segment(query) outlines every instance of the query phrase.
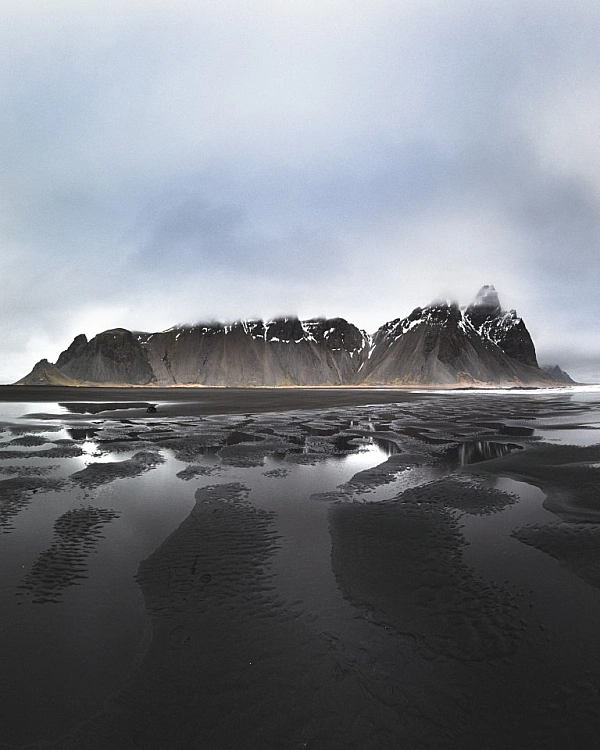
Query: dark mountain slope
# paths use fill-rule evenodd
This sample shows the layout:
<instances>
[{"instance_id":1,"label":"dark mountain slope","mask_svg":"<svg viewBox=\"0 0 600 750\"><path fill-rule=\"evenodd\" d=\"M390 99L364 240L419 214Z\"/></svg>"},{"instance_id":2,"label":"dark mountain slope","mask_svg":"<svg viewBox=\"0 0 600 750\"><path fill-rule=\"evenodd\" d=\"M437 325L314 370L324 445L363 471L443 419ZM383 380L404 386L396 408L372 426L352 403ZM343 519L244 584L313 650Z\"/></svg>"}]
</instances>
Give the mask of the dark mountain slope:
<instances>
[{"instance_id":1,"label":"dark mountain slope","mask_svg":"<svg viewBox=\"0 0 600 750\"><path fill-rule=\"evenodd\" d=\"M505 385L524 384L539 385L551 383L552 377L538 368L534 347L526 328L514 311L507 313L502 310L494 287L484 287L479 293L474 303L463 312L456 303L438 303L425 308L416 308L408 317L385 324L374 335L372 348L360 374L363 381L370 384L494 384Z\"/></svg>"},{"instance_id":2,"label":"dark mountain slope","mask_svg":"<svg viewBox=\"0 0 600 750\"><path fill-rule=\"evenodd\" d=\"M80 382L69 377L61 370L55 364L49 363L47 359L41 359L34 367L31 372L18 381L15 385L53 385L72 386L76 385Z\"/></svg>"},{"instance_id":3,"label":"dark mountain slope","mask_svg":"<svg viewBox=\"0 0 600 750\"><path fill-rule=\"evenodd\" d=\"M559 382L565 384L576 384L576 380L575 382L568 373L563 370L557 365L545 365L541 367L546 373L550 375L554 381Z\"/></svg>"},{"instance_id":4,"label":"dark mountain slope","mask_svg":"<svg viewBox=\"0 0 600 750\"><path fill-rule=\"evenodd\" d=\"M58 382L62 377L70 381L101 384L156 385L274 386L281 385L444 385L467 384L496 385L549 385L565 382L559 371L544 371L538 367L535 348L525 325L516 312L503 310L494 287L484 286L466 310L445 302L415 309L409 316L386 323L371 337L343 318L300 320L294 317L266 321L255 320L224 324L216 323L177 327L158 333L132 332L119 328L104 332L89 340L80 334L59 357L55 366L43 360L22 382Z\"/></svg>"},{"instance_id":5,"label":"dark mountain slope","mask_svg":"<svg viewBox=\"0 0 600 750\"><path fill-rule=\"evenodd\" d=\"M496 290L493 286L483 286L473 302L466 308L464 316L478 332L482 338L487 338L498 345L507 356L531 367L538 367L534 344L528 331L522 319L518 317L515 310L507 311L502 310Z\"/></svg>"},{"instance_id":6,"label":"dark mountain slope","mask_svg":"<svg viewBox=\"0 0 600 750\"><path fill-rule=\"evenodd\" d=\"M191 384L241 386L246 385L305 385L328 384L337 385L353 381L368 339L365 334L342 318L310 320L302 322L296 318L285 318L267 322L259 321L240 322L230 325L219 324L174 328L164 332L151 334L137 333L137 339L145 351L158 384Z\"/></svg>"},{"instance_id":7,"label":"dark mountain slope","mask_svg":"<svg viewBox=\"0 0 600 750\"><path fill-rule=\"evenodd\" d=\"M154 374L147 357L146 353L136 337L127 329L117 328L100 333L88 342L84 334L77 336L69 348L59 356L56 365L63 373L72 379L97 383L124 383L136 385L147 384L154 381Z\"/></svg>"}]
</instances>

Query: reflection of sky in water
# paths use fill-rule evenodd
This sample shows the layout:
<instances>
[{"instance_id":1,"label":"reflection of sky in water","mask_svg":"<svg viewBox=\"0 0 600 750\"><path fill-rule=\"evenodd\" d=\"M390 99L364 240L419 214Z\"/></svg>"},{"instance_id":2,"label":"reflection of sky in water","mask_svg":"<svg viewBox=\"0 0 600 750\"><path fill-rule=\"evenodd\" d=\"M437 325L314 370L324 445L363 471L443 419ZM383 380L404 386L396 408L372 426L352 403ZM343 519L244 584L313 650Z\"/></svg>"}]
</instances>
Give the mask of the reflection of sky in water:
<instances>
[{"instance_id":1,"label":"reflection of sky in water","mask_svg":"<svg viewBox=\"0 0 600 750\"><path fill-rule=\"evenodd\" d=\"M381 447L373 443L363 445L357 453L320 460L314 465L297 464L268 456L263 466L246 469L233 469L236 479L251 489L251 500L254 505L276 514L279 548L273 558L272 568L277 595L289 602L298 601L300 609L310 612L322 619L325 624L332 619L336 621L335 627L339 627L340 612L346 612L344 627L358 628L354 610L342 597L331 568L331 542L328 517L330 503L310 496L334 490L348 481L357 473L382 463L388 457ZM282 468L288 472L286 476L273 478L265 475L269 471ZM389 486L386 492L387 498L395 493Z\"/></svg>"},{"instance_id":2,"label":"reflection of sky in water","mask_svg":"<svg viewBox=\"0 0 600 750\"><path fill-rule=\"evenodd\" d=\"M193 507L195 486L185 484L174 477L173 467L165 464L135 479L118 480L95 489L85 490L72 486L61 492L37 493L15 519L13 532L1 537L0 552L0 604L3 614L0 630L0 660L3 665L4 708L3 735L10 738L12 729L25 742L26 727L11 726L10 715L23 718L23 705L26 700L35 726L45 723L50 736L60 732L63 726L87 715L122 683L138 657L147 625L147 620L141 594L134 578L138 567L185 518ZM26 597L16 598L17 587L42 552L53 544L53 523L70 509L90 506L115 510L120 517L102 528L102 537L86 561L87 577L80 584L63 590L61 605L33 605ZM85 467L90 456L51 461L60 464L59 475L66 476ZM122 460L128 456L119 454L100 460ZM60 678L61 690L56 690L57 674ZM23 684L22 674L27 674L27 684Z\"/></svg>"},{"instance_id":3,"label":"reflection of sky in water","mask_svg":"<svg viewBox=\"0 0 600 750\"><path fill-rule=\"evenodd\" d=\"M600 402L600 385L593 385L591 386L582 386L569 389L569 395L572 400L587 403Z\"/></svg>"},{"instance_id":4,"label":"reflection of sky in water","mask_svg":"<svg viewBox=\"0 0 600 750\"><path fill-rule=\"evenodd\" d=\"M5 676L4 735L18 743L39 740L23 723L22 703L27 699L32 727L44 726L50 737L60 733L63 726L91 714L99 703L122 684L139 655L148 626L141 595L134 577L138 567L191 512L196 488L222 482L239 481L251 487L259 505L264 502L278 508L278 520L288 540L282 547L282 559L297 560L300 549L311 550L307 563L308 587L315 584L314 578L331 578L325 598L336 590L329 565L330 545L325 503L309 502L310 495L341 484L363 469L376 465L387 457L375 444L362 444L356 453L322 459L315 465L302 465L267 456L263 466L248 468L231 467L215 476L201 476L187 483L174 476L188 464L176 460L168 449L161 451L167 462L134 479L119 479L91 490L69 484L63 491L33 494L29 503L14 518L12 533L1 536L0 555L0 604L3 614L0 630L0 658ZM38 558L54 541L53 523L69 510L89 506L115 510L120 517L102 527L102 537L86 561L87 577L77 585L64 589L61 604L32 604L27 596L16 598L17 587ZM62 459L37 457L7 460L7 464L30 466L59 466L48 476L66 478L93 462L119 462L130 458L139 448L111 454L110 443L95 441L94 427L79 424L46 434L50 440L75 439L84 455ZM13 420L20 426L39 424L39 420L21 420L20 415L32 411L57 413L54 404L3 404L0 419ZM286 468L287 476L265 478L264 473L274 468ZM220 463L216 455L198 459L207 465ZM294 574L286 579L292 588L301 583ZM61 690L56 692L56 675L61 679ZM4 433L4 442L16 436ZM28 451L45 448L38 445Z\"/></svg>"},{"instance_id":5,"label":"reflection of sky in water","mask_svg":"<svg viewBox=\"0 0 600 750\"><path fill-rule=\"evenodd\" d=\"M491 582L509 581L529 594L519 602L524 616L545 623L548 634L561 645L561 649L548 649L546 639L532 638L526 648L522 646L514 659L522 673L522 683L544 684L549 673L555 674L558 680L564 672L586 671L592 661L600 662L600 642L597 637L597 624L600 620L600 601L596 591L551 556L523 543L513 536L513 530L530 525L557 524L558 517L543 507L544 493L537 487L504 476L493 480L495 488L518 495L520 501L498 512L486 515L461 514L460 524L467 543L463 551L464 559Z\"/></svg>"},{"instance_id":6,"label":"reflection of sky in water","mask_svg":"<svg viewBox=\"0 0 600 750\"><path fill-rule=\"evenodd\" d=\"M27 415L44 414L67 414L66 410L54 402L1 402L1 412L0 418L3 420L18 420L26 424L28 423L43 424L43 420L37 419Z\"/></svg>"},{"instance_id":7,"label":"reflection of sky in water","mask_svg":"<svg viewBox=\"0 0 600 750\"><path fill-rule=\"evenodd\" d=\"M78 443L83 452L83 456L79 457L80 469L91 463L107 463L126 460L132 457L136 451L132 449L131 451L122 451L118 453L111 453L109 444L97 442L93 440L86 440Z\"/></svg>"},{"instance_id":8,"label":"reflection of sky in water","mask_svg":"<svg viewBox=\"0 0 600 750\"><path fill-rule=\"evenodd\" d=\"M357 641L373 635L341 595L331 568L331 541L328 517L330 502L310 496L333 491L360 472L382 463L396 448L385 439L362 443L354 454L324 457L312 465L267 455L262 466L247 468L229 467L217 473L182 482L175 474L188 465L175 459L170 450L160 450L167 462L134 479L121 479L90 490L71 485L64 491L38 494L15 516L13 532L0 537L0 604L3 614L0 624L0 658L5 676L3 713L15 719L9 732L28 732L22 721L24 697L29 703L33 726L45 725L45 737L61 732L63 726L96 711L98 704L120 687L142 650L148 621L134 575L141 561L151 555L188 515L193 506L197 487L239 481L251 489L250 502L274 513L279 547L271 562L277 594L288 601L302 600L302 607ZM461 517L469 543L464 554L494 580L503 573L530 580L540 593L534 605L544 612L544 592L554 586L556 564L547 556L510 538L511 529L517 524L548 520L537 490L530 492L508 479L501 488L522 492L523 502L487 517ZM90 506L115 510L120 517L103 527L100 540L87 561L87 577L80 585L65 589L61 605L35 605L15 598L15 588L39 556L53 541L53 523L69 509ZM60 467L52 476L66 477L91 463L125 461L138 450L110 453L110 443L97 441L92 418L45 434L50 440L75 439L84 455L65 459L38 458L11 460L6 463ZM402 490L448 474L448 465L443 463L400 471L393 481L352 496L357 502L376 502L394 497ZM556 421L548 417L535 435L554 442L590 445L600 441L599 425L589 423L590 416L571 415L566 418L576 429L551 430L546 424ZM18 419L24 413L57 413L57 404L0 404L0 419L38 426L42 421ZM507 449L502 442L469 441L470 458L500 456ZM197 463L207 466L221 465L217 455L199 456ZM561 595L567 596L571 577L563 570L559 584ZM39 737L14 734L15 742L35 742ZM535 571L547 574L548 585L533 579ZM273 469L285 469L285 475L264 476ZM15 436L7 432L2 437L4 444ZM368 420L359 421L362 428L370 429ZM525 663L535 669L533 656ZM388 427L376 420L377 430ZM60 674L61 690L55 689Z\"/></svg>"},{"instance_id":9,"label":"reflection of sky in water","mask_svg":"<svg viewBox=\"0 0 600 750\"><path fill-rule=\"evenodd\" d=\"M574 445L583 447L600 444L600 428L596 425L590 425L589 427L581 426L580 428L558 429L544 429L535 431L535 435L544 441L564 445Z\"/></svg>"}]
</instances>

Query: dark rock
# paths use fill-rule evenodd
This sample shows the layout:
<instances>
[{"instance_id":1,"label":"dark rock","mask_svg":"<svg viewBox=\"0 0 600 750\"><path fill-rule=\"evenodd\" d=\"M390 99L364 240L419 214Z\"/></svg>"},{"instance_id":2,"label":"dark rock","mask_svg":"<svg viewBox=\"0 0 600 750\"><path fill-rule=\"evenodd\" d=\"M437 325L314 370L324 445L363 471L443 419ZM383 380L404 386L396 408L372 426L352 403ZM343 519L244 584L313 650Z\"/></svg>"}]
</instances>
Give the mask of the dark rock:
<instances>
[{"instance_id":1,"label":"dark rock","mask_svg":"<svg viewBox=\"0 0 600 750\"><path fill-rule=\"evenodd\" d=\"M68 348L60 354L55 366L57 366L60 370L74 360L83 355L86 350L88 343L87 338L85 334L81 334L76 337Z\"/></svg>"},{"instance_id":2,"label":"dark rock","mask_svg":"<svg viewBox=\"0 0 600 750\"><path fill-rule=\"evenodd\" d=\"M61 385L66 386L73 385L77 385L77 381L69 377L55 365L51 363L46 359L41 359L34 367L30 373L15 383L17 385Z\"/></svg>"},{"instance_id":3,"label":"dark rock","mask_svg":"<svg viewBox=\"0 0 600 750\"><path fill-rule=\"evenodd\" d=\"M354 382L358 369L368 349L368 335L341 318L301 321L296 318L281 318L269 321L242 321L229 325L213 324L179 327L160 333L136 333L137 338L151 364L158 385L193 384L234 386L289 385L339 385Z\"/></svg>"},{"instance_id":4,"label":"dark rock","mask_svg":"<svg viewBox=\"0 0 600 750\"><path fill-rule=\"evenodd\" d=\"M380 328L374 336L372 349L363 370L363 381L372 384L500 384L504 385L525 384L541 384L549 381L549 377L535 366L526 365L506 352L488 335L487 331L479 330L472 324L467 311L463 312L456 303L437 303L425 308L416 308L407 318L394 320ZM497 309L490 304L485 310Z\"/></svg>"},{"instance_id":5,"label":"dark rock","mask_svg":"<svg viewBox=\"0 0 600 750\"><path fill-rule=\"evenodd\" d=\"M543 365L542 368L554 380L561 383L570 384L576 384L576 381L573 380L568 373L563 370L557 365Z\"/></svg>"},{"instance_id":6,"label":"dark rock","mask_svg":"<svg viewBox=\"0 0 600 750\"><path fill-rule=\"evenodd\" d=\"M134 335L126 329L118 328L100 333L88 342L84 335L78 336L67 350L60 355L57 365L67 376L75 380L97 383L110 383L114 384L125 383L138 385L151 383L153 376L153 372L144 349Z\"/></svg>"},{"instance_id":7,"label":"dark rock","mask_svg":"<svg viewBox=\"0 0 600 750\"><path fill-rule=\"evenodd\" d=\"M503 310L500 304L497 292L493 286L485 286L480 289L474 301L465 309L465 317L479 333L499 346L506 355L530 367L538 367L534 344L524 323L514 310L507 312Z\"/></svg>"},{"instance_id":8,"label":"dark rock","mask_svg":"<svg viewBox=\"0 0 600 750\"><path fill-rule=\"evenodd\" d=\"M50 384L197 385L241 387L257 386L324 385L500 385L512 387L566 383L559 371L545 371L538 367L534 345L524 323L514 311L503 311L495 287L485 285L466 309L461 309L456 303L438 302L424 308L418 307L408 317L387 322L371 337L342 318L318 318L302 321L295 317L235 322L231 324L212 323L177 327L158 333L132 332L119 328L103 332L89 341L82 333L60 356L55 366L44 360L20 383Z\"/></svg>"}]
</instances>

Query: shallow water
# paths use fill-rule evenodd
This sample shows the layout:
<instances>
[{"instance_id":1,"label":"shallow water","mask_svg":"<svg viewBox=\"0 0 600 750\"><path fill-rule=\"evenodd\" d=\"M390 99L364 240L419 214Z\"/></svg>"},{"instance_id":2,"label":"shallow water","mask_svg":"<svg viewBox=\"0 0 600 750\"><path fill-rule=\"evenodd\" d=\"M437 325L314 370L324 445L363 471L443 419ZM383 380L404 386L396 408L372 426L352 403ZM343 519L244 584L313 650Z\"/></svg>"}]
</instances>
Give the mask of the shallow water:
<instances>
[{"instance_id":1,"label":"shallow water","mask_svg":"<svg viewBox=\"0 0 600 750\"><path fill-rule=\"evenodd\" d=\"M98 704L119 687L140 657L149 624L140 591L134 579L138 566L188 514L193 504L193 498L172 490L175 484L168 465L158 466L153 475L127 480L90 492L74 489L38 495L17 517L11 533L0 537L0 567L3 572L0 592L3 615L0 631L0 659L4 669L3 739L15 742L33 741L42 736L58 736L63 728L87 717L97 709ZM40 603L31 591L20 589L34 563L53 542L53 525L67 510L89 506L117 511L119 518L103 527L102 536L89 555L84 553L79 557L86 568L85 579L58 592L59 604ZM72 458L63 461L59 474L64 475L81 469L84 459Z\"/></svg>"},{"instance_id":2,"label":"shallow water","mask_svg":"<svg viewBox=\"0 0 600 750\"><path fill-rule=\"evenodd\" d=\"M600 600L593 562L574 560L569 546L598 525L567 523L544 508L545 492L501 469L504 461L542 443L593 447L599 434L600 405L597 399L576 400L569 395L445 396L389 405L238 416L175 417L126 415L113 409L85 416L50 403L1 404L0 480L23 479L24 484L2 486L9 503L0 498L0 607L0 661L3 665L0 742L13 747L56 740L58 747L140 747L133 714L112 730L112 700L125 690L128 705L146 706L144 678L160 652L161 615L173 621L173 634L190 627L166 597L163 615L147 608L155 584L135 580L141 562L161 558L161 546L190 521L198 488L217 486L217 508L236 510L226 493L218 500L218 486L243 485L248 506L264 513L275 542L255 575L272 589L272 599L258 597L249 627L263 678L240 697L250 705L271 679L281 680L282 722L267 719L273 746L356 747L501 747L562 746L552 706L568 699L600 722L600 702L576 685L583 675L600 697L600 647L595 636L600 622ZM429 529L423 581L391 576L404 546L416 543L402 536L409 527ZM302 638L295 662L288 665L286 645L277 644L282 669L267 648L261 659L261 617L299 623L286 637ZM216 744L210 729L194 726L200 718L180 707L184 735L172 747L188 747L197 733ZM214 663L201 649L193 658L221 674L226 685L240 680L235 666ZM236 582L220 593L233 614L252 596ZM450 548L458 571L450 584L432 585ZM187 677L179 688L164 675L181 706L200 689ZM263 717L241 730L246 747L260 747ZM323 713L306 703L309 679L324 686ZM152 702L156 732L166 731L168 711L155 693ZM588 454L568 459L595 472L600 462ZM539 549L524 541L538 526L543 534ZM361 517L382 539L361 536ZM530 700L545 729L521 709ZM362 561L357 569L345 555L353 548ZM430 632L427 617L448 625ZM296 702L299 720L283 717ZM203 606L203 594L190 591L191 601ZM555 696L561 685L571 685L569 696ZM164 746L164 739L142 743L149 748ZM353 727L350 713L358 711L362 722ZM476 685L482 681L489 685L478 699ZM344 526L334 510L345 506ZM558 729L573 729L571 715ZM506 706L514 706L514 721L505 715ZM219 549L213 550L213 565L219 567ZM208 641L218 644L219 632L211 632ZM563 534L557 542L544 531ZM473 701L479 718L470 717Z\"/></svg>"},{"instance_id":3,"label":"shallow water","mask_svg":"<svg viewBox=\"0 0 600 750\"><path fill-rule=\"evenodd\" d=\"M534 676L541 668L544 674L550 672L557 681L573 673L589 671L590 663L600 664L600 642L596 636L600 623L600 598L596 589L575 576L557 560L539 550L523 544L512 535L513 530L530 525L557 524L557 517L543 507L544 492L528 484L506 478L499 478L494 486L518 496L519 501L502 512L488 516L467 516L460 519L468 545L464 557L490 580L499 583L507 581L527 594L520 602L523 615L543 625L544 638L539 641L540 631L539 626L529 634L530 642L525 641L515 658L523 675L523 683L540 683ZM561 644L559 651L547 648L548 640ZM586 646L582 649L582 639Z\"/></svg>"},{"instance_id":4,"label":"shallow water","mask_svg":"<svg viewBox=\"0 0 600 750\"><path fill-rule=\"evenodd\" d=\"M135 574L138 567L184 520L194 505L194 490L215 483L214 476L198 477L191 486L175 477L187 464L177 460L169 449L161 449L166 462L144 475L118 480L96 488L67 488L37 496L14 518L10 532L0 537L0 604L3 614L0 630L0 661L3 665L2 741L21 744L60 735L65 726L73 726L96 712L98 705L121 686L147 648L150 626ZM356 452L322 461L316 466L290 465L282 478L266 478L263 473L282 468L282 459L267 458L261 467L231 469L227 480L241 481L251 487L257 506L278 512L279 527L286 540L274 564L275 569L285 571L276 579L283 595L296 600L310 593L314 602L315 583L322 584L322 571L327 570L330 545L324 504L302 505L310 494L337 487L357 472L384 460L386 454L374 444L366 444ZM89 506L116 511L118 518L102 527L102 536L90 554L81 556L86 568L85 579L74 581L59 592L59 603L44 603L31 592L20 588L38 558L53 544L53 525L67 510ZM110 453L110 446L97 443L93 429L67 428L54 432L36 432L51 441L70 437L82 448L83 455L59 460L32 456L1 461L11 435L0 444L0 479L4 464L53 468L48 476L65 478L92 463L110 463L131 458L135 450ZM284 581L302 549L306 553L300 568L306 580ZM41 405L11 404L3 418L8 421ZM25 453L45 449L46 445L18 448ZM17 423L39 427L38 420L25 419ZM60 674L60 690L55 689Z\"/></svg>"},{"instance_id":5,"label":"shallow water","mask_svg":"<svg viewBox=\"0 0 600 750\"><path fill-rule=\"evenodd\" d=\"M583 425L580 427L571 427L567 429L562 428L556 429L539 429L534 432L541 440L548 442L566 445L588 446L600 444L600 426L596 424L591 425Z\"/></svg>"}]
</instances>

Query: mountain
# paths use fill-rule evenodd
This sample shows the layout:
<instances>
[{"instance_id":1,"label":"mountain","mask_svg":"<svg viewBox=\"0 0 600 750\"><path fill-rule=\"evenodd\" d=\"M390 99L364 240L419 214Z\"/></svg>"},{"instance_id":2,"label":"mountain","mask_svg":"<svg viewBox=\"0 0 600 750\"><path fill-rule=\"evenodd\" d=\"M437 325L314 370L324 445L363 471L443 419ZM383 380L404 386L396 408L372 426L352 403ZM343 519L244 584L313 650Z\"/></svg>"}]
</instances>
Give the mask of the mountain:
<instances>
[{"instance_id":1,"label":"mountain","mask_svg":"<svg viewBox=\"0 0 600 750\"><path fill-rule=\"evenodd\" d=\"M43 360L19 384L55 383L60 377L76 383L107 385L213 385L236 386L321 385L545 385L563 383L558 372L547 372L538 367L534 344L524 323L515 311L503 311L494 286L484 286L469 306L463 309L453 302L438 302L386 323L371 337L343 318L300 320L292 316L266 321L259 320L179 326L157 333L133 332L120 328L103 332L89 340L81 333L60 356L54 366Z\"/></svg>"},{"instance_id":2,"label":"mountain","mask_svg":"<svg viewBox=\"0 0 600 750\"><path fill-rule=\"evenodd\" d=\"M465 319L475 328L482 338L490 340L499 346L505 354L523 364L533 367L538 367L534 344L524 323L514 310L507 312L502 310L497 292L493 286L483 286L474 300L465 310Z\"/></svg>"},{"instance_id":3,"label":"mountain","mask_svg":"<svg viewBox=\"0 0 600 750\"><path fill-rule=\"evenodd\" d=\"M56 365L49 363L47 359L42 359L37 363L29 374L17 382L16 385L47 385L74 386L79 384L79 381L70 378L61 370Z\"/></svg>"},{"instance_id":4,"label":"mountain","mask_svg":"<svg viewBox=\"0 0 600 750\"><path fill-rule=\"evenodd\" d=\"M554 380L561 383L566 384L576 384L576 381L573 380L568 373L563 370L557 365L543 365L542 368Z\"/></svg>"},{"instance_id":5,"label":"mountain","mask_svg":"<svg viewBox=\"0 0 600 750\"><path fill-rule=\"evenodd\" d=\"M294 318L280 318L269 321L244 321L226 325L221 323L175 327L159 333L132 332L120 328L106 331L89 340L81 333L59 357L55 366L65 377L87 383L167 386L183 384L239 386L316 385L340 385L354 382L356 374L369 346L369 336L342 318L301 320ZM40 384L37 364L33 371L18 383L23 384Z\"/></svg>"},{"instance_id":6,"label":"mountain","mask_svg":"<svg viewBox=\"0 0 600 750\"><path fill-rule=\"evenodd\" d=\"M84 334L77 336L69 348L59 356L55 366L71 379L103 384L126 383L136 385L146 384L153 380L154 374L146 353L136 336L126 329L118 328L100 333L89 341Z\"/></svg>"},{"instance_id":7,"label":"mountain","mask_svg":"<svg viewBox=\"0 0 600 750\"><path fill-rule=\"evenodd\" d=\"M374 334L372 347L361 373L363 382L371 384L491 384L508 385L515 384L536 385L549 382L552 377L538 368L534 345L523 322L514 311L506 312L501 307L496 290L490 286L484 286L473 301L464 311L454 302L439 302L424 308L416 308L409 316L386 323Z\"/></svg>"},{"instance_id":8,"label":"mountain","mask_svg":"<svg viewBox=\"0 0 600 750\"><path fill-rule=\"evenodd\" d=\"M230 325L216 324L173 328L165 332L152 334L136 333L137 339L145 352L157 383L166 385L181 384L226 385L230 386L346 384L353 381L368 345L368 335L342 318L301 321L296 318L281 318L266 322L258 320L239 322Z\"/></svg>"}]
</instances>

